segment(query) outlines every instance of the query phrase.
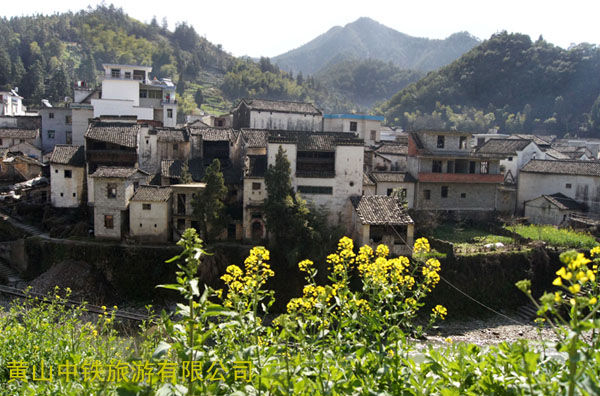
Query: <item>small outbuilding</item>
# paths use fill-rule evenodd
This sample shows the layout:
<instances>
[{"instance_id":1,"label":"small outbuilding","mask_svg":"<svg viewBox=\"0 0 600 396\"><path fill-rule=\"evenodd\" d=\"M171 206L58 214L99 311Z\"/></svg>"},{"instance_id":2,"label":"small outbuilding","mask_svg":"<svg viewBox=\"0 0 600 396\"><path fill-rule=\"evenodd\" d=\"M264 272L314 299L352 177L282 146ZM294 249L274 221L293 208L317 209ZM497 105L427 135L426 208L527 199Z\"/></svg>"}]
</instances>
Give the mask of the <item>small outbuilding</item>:
<instances>
[{"instance_id":1,"label":"small outbuilding","mask_svg":"<svg viewBox=\"0 0 600 396\"><path fill-rule=\"evenodd\" d=\"M411 254L414 238L414 222L400 200L394 197L379 195L355 196L350 199L353 207L352 218L352 230L350 230L354 240L361 246L368 245L374 248L379 244L384 244L388 246L392 255L398 256L402 255L407 256Z\"/></svg>"},{"instance_id":2,"label":"small outbuilding","mask_svg":"<svg viewBox=\"0 0 600 396\"><path fill-rule=\"evenodd\" d=\"M550 195L543 195L537 198L525 202L524 216L528 218L530 223L539 224L545 224L560 225L567 221L572 214L580 215L586 211L585 205L561 193L557 193Z\"/></svg>"}]
</instances>

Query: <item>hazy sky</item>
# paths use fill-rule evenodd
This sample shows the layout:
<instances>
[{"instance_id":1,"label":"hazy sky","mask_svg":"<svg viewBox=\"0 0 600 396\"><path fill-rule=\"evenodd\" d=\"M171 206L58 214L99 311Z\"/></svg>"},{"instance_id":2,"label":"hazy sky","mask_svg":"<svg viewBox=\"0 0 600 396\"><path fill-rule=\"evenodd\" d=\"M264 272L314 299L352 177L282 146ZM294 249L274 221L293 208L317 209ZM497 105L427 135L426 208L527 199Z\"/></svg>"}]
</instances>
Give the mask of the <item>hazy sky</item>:
<instances>
[{"instance_id":1,"label":"hazy sky","mask_svg":"<svg viewBox=\"0 0 600 396\"><path fill-rule=\"evenodd\" d=\"M430 0L346 0L342 1L314 0L291 1L287 0L190 0L186 1L174 0L167 1L113 0L113 4L137 19L148 23L155 14L160 24L163 17L167 18L170 28L174 28L176 22L184 21L193 25L198 33L215 44L222 44L224 49L234 55L275 56L302 45L336 25L344 26L362 16L367 16L387 26L412 36L432 38L444 38L457 31L466 31L481 39L489 38L493 33L503 30L528 34L535 40L541 34L548 41L564 48L573 43L587 42L600 45L600 0L545 0L505 0L501 1L449 0L434 1ZM14 1L5 1L0 10L0 15L9 17L37 13L48 14L70 10L77 11L89 5L95 7L97 0L29 0L22 3Z\"/></svg>"}]
</instances>

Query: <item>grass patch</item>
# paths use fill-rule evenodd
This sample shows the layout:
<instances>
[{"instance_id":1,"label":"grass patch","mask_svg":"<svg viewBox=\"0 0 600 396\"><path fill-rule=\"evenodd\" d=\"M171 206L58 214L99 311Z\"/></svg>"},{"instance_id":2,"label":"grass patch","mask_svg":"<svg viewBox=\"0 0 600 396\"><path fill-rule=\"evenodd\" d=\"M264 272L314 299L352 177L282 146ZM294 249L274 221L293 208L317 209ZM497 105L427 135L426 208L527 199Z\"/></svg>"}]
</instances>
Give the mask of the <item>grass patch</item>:
<instances>
[{"instance_id":1,"label":"grass patch","mask_svg":"<svg viewBox=\"0 0 600 396\"><path fill-rule=\"evenodd\" d=\"M517 225L513 227L504 227L512 232L515 232L523 237L533 240L543 241L552 246L571 248L578 248L591 249L599 244L591 234L576 231L569 229L560 229L550 225L531 225Z\"/></svg>"},{"instance_id":2,"label":"grass patch","mask_svg":"<svg viewBox=\"0 0 600 396\"><path fill-rule=\"evenodd\" d=\"M500 242L504 244L509 244L513 242L513 238L498 235L490 234L489 229L477 228L477 227L449 224L442 224L435 229L433 233L433 237L456 244L483 244Z\"/></svg>"}]
</instances>

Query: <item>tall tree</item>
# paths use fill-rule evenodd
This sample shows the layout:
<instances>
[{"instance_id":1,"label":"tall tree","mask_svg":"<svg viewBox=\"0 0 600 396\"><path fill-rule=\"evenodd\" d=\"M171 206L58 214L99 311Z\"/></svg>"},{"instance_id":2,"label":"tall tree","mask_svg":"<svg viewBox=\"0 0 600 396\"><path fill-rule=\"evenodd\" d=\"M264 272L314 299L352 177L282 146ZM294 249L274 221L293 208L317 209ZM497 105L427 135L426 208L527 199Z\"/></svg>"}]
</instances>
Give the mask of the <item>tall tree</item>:
<instances>
[{"instance_id":1,"label":"tall tree","mask_svg":"<svg viewBox=\"0 0 600 396\"><path fill-rule=\"evenodd\" d=\"M600 133L600 96L599 94L592 106L591 111L590 118L592 129L599 133Z\"/></svg>"},{"instance_id":2,"label":"tall tree","mask_svg":"<svg viewBox=\"0 0 600 396\"><path fill-rule=\"evenodd\" d=\"M31 103L37 105L43 99L45 94L44 75L45 75L44 68L41 61L37 60L31 67L25 77L24 84L25 97L28 99L28 103Z\"/></svg>"},{"instance_id":3,"label":"tall tree","mask_svg":"<svg viewBox=\"0 0 600 396\"><path fill-rule=\"evenodd\" d=\"M275 250L285 257L288 265L294 265L298 260L301 249L310 243L312 230L309 223L310 213L305 201L298 194L294 192L291 181L291 167L285 151L280 145L273 165L265 172L265 182L268 195L265 201L264 208L267 224L267 229L270 234Z\"/></svg>"},{"instance_id":4,"label":"tall tree","mask_svg":"<svg viewBox=\"0 0 600 396\"><path fill-rule=\"evenodd\" d=\"M5 86L9 84L11 80L12 73L11 72L12 68L11 65L11 61L8 53L5 48L0 48L0 86Z\"/></svg>"},{"instance_id":5,"label":"tall tree","mask_svg":"<svg viewBox=\"0 0 600 396\"><path fill-rule=\"evenodd\" d=\"M66 97L71 95L70 85L71 86L69 78L63 66L59 66L53 74L49 84L48 90L46 93L49 98L55 102L59 102L63 101Z\"/></svg>"},{"instance_id":6,"label":"tall tree","mask_svg":"<svg viewBox=\"0 0 600 396\"><path fill-rule=\"evenodd\" d=\"M194 96L194 99L199 109L200 109L204 101L204 97L201 89L199 88L198 88Z\"/></svg>"},{"instance_id":7,"label":"tall tree","mask_svg":"<svg viewBox=\"0 0 600 396\"><path fill-rule=\"evenodd\" d=\"M225 210L225 206L224 202L227 196L227 188L224 183L224 179L223 174L220 169L220 160L214 159L212 163L207 168L202 181L206 183L206 187L196 196L192 203L194 212L194 216L198 218L201 228L200 233L202 238L206 241L212 241L221 234L226 227L228 219Z\"/></svg>"},{"instance_id":8,"label":"tall tree","mask_svg":"<svg viewBox=\"0 0 600 396\"><path fill-rule=\"evenodd\" d=\"M189 170L189 163L186 159L182 165L180 179L181 184L185 184L192 183L193 179L191 174Z\"/></svg>"}]
</instances>

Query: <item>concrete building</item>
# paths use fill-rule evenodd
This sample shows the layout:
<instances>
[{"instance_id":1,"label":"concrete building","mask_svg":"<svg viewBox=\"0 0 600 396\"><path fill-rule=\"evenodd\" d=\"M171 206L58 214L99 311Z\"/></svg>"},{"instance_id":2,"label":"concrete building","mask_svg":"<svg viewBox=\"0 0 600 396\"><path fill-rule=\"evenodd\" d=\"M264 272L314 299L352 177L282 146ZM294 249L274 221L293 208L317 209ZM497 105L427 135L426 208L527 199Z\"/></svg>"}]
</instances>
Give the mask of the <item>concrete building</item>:
<instances>
[{"instance_id":1,"label":"concrete building","mask_svg":"<svg viewBox=\"0 0 600 396\"><path fill-rule=\"evenodd\" d=\"M359 114L323 114L323 131L356 133L359 138L363 139L366 145L373 145L380 141L380 135L382 127L381 124L384 120L384 116L378 116Z\"/></svg>"},{"instance_id":2,"label":"concrete building","mask_svg":"<svg viewBox=\"0 0 600 396\"><path fill-rule=\"evenodd\" d=\"M85 145L85 138L84 136L88 128L89 124L94 118L94 111L91 102L94 99L100 99L100 90L91 88L84 82L78 82L74 88L74 101L68 105L71 110L72 120L71 126L72 136L72 144L77 146L81 145Z\"/></svg>"},{"instance_id":3,"label":"concrete building","mask_svg":"<svg viewBox=\"0 0 600 396\"><path fill-rule=\"evenodd\" d=\"M100 166L90 177L94 179L94 233L97 238L115 239L119 240L125 236L129 230L129 203L139 186L147 184L149 175L145 172L139 169L134 168L112 167Z\"/></svg>"},{"instance_id":4,"label":"concrete building","mask_svg":"<svg viewBox=\"0 0 600 396\"><path fill-rule=\"evenodd\" d=\"M50 161L51 201L52 206L64 208L73 208L81 205L84 198L84 191L86 182L85 163L85 151L83 146L55 145Z\"/></svg>"},{"instance_id":5,"label":"concrete building","mask_svg":"<svg viewBox=\"0 0 600 396\"><path fill-rule=\"evenodd\" d=\"M477 154L471 147L471 134L467 132L451 131L426 131L412 132L409 137L408 154L408 171L417 181L413 207L418 210L438 210L459 212L471 216L476 216L476 212L483 214L497 209L497 189L504 179L499 167L500 156L489 154Z\"/></svg>"},{"instance_id":6,"label":"concrete building","mask_svg":"<svg viewBox=\"0 0 600 396\"><path fill-rule=\"evenodd\" d=\"M537 198L524 202L524 215L530 223L539 224L551 224L557 226L567 224L571 215L582 215L585 211L585 206L578 202L560 193L556 193L551 195L543 195Z\"/></svg>"},{"instance_id":7,"label":"concrete building","mask_svg":"<svg viewBox=\"0 0 600 396\"><path fill-rule=\"evenodd\" d=\"M323 112L310 103L294 102L259 99L242 99L239 103L232 111L232 125L234 129L239 130L243 128L278 130L317 131L322 130L323 116Z\"/></svg>"},{"instance_id":8,"label":"concrete building","mask_svg":"<svg viewBox=\"0 0 600 396\"><path fill-rule=\"evenodd\" d=\"M9 91L0 91L0 116L25 116L25 108L22 103L22 98L14 89Z\"/></svg>"},{"instance_id":9,"label":"concrete building","mask_svg":"<svg viewBox=\"0 0 600 396\"><path fill-rule=\"evenodd\" d=\"M175 99L175 86L170 79L150 79L150 73L153 67L134 65L103 64L104 72L102 83L102 98L91 99L94 117L107 116L134 116L138 120L158 122L160 126L175 127L177 118L177 103Z\"/></svg>"},{"instance_id":10,"label":"concrete building","mask_svg":"<svg viewBox=\"0 0 600 396\"><path fill-rule=\"evenodd\" d=\"M172 190L170 187L165 187L145 185L141 185L131 200L129 206L129 214L130 234L132 238L145 242L154 242L165 243L169 241L171 236Z\"/></svg>"},{"instance_id":11,"label":"concrete building","mask_svg":"<svg viewBox=\"0 0 600 396\"><path fill-rule=\"evenodd\" d=\"M199 193L206 188L206 184L195 182L195 183L171 185L172 195L172 220L173 240L178 241L182 236L186 228L192 228L199 229L199 224L194 215L192 203L195 195Z\"/></svg>"},{"instance_id":12,"label":"concrete building","mask_svg":"<svg viewBox=\"0 0 600 396\"><path fill-rule=\"evenodd\" d=\"M41 147L44 152L52 151L55 145L73 145L72 122L72 111L70 107L43 107L38 111L42 119L41 140Z\"/></svg>"},{"instance_id":13,"label":"concrete building","mask_svg":"<svg viewBox=\"0 0 600 396\"><path fill-rule=\"evenodd\" d=\"M414 240L414 222L398 199L386 196L374 195L354 197L350 200L353 208L351 226L347 231L359 246L368 245L374 249L380 244L386 244L389 248L392 256L410 256Z\"/></svg>"},{"instance_id":14,"label":"concrete building","mask_svg":"<svg viewBox=\"0 0 600 396\"><path fill-rule=\"evenodd\" d=\"M596 161L561 160L530 160L521 170L518 185L517 210L519 214L524 213L524 203L544 195L560 193L585 205L590 213L600 213L600 162Z\"/></svg>"},{"instance_id":15,"label":"concrete building","mask_svg":"<svg viewBox=\"0 0 600 396\"><path fill-rule=\"evenodd\" d=\"M480 155L488 155L501 156L500 167L504 174L504 183L512 185L517 183L519 171L524 165L532 159L544 159L545 155L541 149L531 140L521 139L490 139L482 145L477 148L476 152Z\"/></svg>"}]
</instances>

